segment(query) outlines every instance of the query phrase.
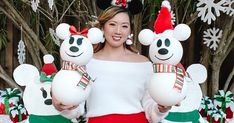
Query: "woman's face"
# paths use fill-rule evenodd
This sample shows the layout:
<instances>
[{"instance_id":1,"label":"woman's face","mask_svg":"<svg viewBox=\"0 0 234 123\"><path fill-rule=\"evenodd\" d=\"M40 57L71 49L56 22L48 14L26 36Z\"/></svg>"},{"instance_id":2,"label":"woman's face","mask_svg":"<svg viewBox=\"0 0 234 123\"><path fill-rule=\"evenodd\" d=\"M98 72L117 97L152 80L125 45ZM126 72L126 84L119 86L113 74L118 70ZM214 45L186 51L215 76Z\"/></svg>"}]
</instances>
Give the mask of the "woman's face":
<instances>
[{"instance_id":1,"label":"woman's face","mask_svg":"<svg viewBox=\"0 0 234 123\"><path fill-rule=\"evenodd\" d=\"M123 46L123 44L127 39L127 38L130 33L130 19L127 13L122 13L124 12L116 14L112 19L111 19L107 21L104 25L103 29L105 38L106 38L106 45L110 45L112 47L118 47Z\"/></svg>"}]
</instances>

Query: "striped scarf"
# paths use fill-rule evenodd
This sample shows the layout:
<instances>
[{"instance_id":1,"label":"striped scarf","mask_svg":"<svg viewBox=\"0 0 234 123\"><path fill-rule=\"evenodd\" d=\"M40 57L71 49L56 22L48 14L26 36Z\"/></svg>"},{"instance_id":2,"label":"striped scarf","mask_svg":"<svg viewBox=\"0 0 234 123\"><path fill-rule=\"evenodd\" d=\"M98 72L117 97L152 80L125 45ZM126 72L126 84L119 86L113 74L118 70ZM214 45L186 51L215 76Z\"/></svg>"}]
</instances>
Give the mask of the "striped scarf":
<instances>
[{"instance_id":1,"label":"striped scarf","mask_svg":"<svg viewBox=\"0 0 234 123\"><path fill-rule=\"evenodd\" d=\"M154 73L176 73L176 78L173 88L177 90L180 93L182 90L184 82L184 76L187 76L187 72L184 69L182 65L180 66L176 66L168 64L153 64Z\"/></svg>"},{"instance_id":2,"label":"striped scarf","mask_svg":"<svg viewBox=\"0 0 234 123\"><path fill-rule=\"evenodd\" d=\"M79 81L77 85L78 86L83 87L81 88L86 89L87 85L90 83L91 79L91 78L88 74L85 69L85 66L80 66L71 62L67 61L63 61L62 69L65 70L71 70L76 71L81 75L81 79Z\"/></svg>"}]
</instances>

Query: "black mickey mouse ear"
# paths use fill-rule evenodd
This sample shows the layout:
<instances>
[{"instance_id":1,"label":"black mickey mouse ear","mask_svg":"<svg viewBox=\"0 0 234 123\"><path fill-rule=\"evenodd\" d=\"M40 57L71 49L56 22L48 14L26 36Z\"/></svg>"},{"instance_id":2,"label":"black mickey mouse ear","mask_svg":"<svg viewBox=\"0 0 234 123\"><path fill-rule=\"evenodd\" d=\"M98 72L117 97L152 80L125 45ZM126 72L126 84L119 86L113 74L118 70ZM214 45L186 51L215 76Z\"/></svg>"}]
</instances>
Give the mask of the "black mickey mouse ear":
<instances>
[{"instance_id":1,"label":"black mickey mouse ear","mask_svg":"<svg viewBox=\"0 0 234 123\"><path fill-rule=\"evenodd\" d=\"M139 0L132 0L132 1L128 3L128 8L132 15L133 13L133 15L136 14L137 14L141 12L143 8L143 5L141 1Z\"/></svg>"},{"instance_id":2,"label":"black mickey mouse ear","mask_svg":"<svg viewBox=\"0 0 234 123\"><path fill-rule=\"evenodd\" d=\"M100 9L104 10L110 6L111 6L111 4L112 0L96 0L96 4Z\"/></svg>"}]
</instances>

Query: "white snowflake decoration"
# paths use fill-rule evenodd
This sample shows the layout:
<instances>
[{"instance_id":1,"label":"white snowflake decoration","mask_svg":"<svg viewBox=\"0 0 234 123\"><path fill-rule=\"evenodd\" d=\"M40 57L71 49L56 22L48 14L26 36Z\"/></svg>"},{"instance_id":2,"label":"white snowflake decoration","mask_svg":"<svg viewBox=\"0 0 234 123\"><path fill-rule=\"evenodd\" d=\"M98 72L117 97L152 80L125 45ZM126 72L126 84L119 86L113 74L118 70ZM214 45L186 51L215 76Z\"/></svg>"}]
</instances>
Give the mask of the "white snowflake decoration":
<instances>
[{"instance_id":1,"label":"white snowflake decoration","mask_svg":"<svg viewBox=\"0 0 234 123\"><path fill-rule=\"evenodd\" d=\"M58 37L56 36L55 31L51 28L49 28L50 35L52 38L54 42L57 46L60 46L60 42Z\"/></svg>"},{"instance_id":2,"label":"white snowflake decoration","mask_svg":"<svg viewBox=\"0 0 234 123\"><path fill-rule=\"evenodd\" d=\"M23 64L25 60L25 46L23 40L20 40L18 46L17 54L18 56L18 62L21 64Z\"/></svg>"},{"instance_id":3,"label":"white snowflake decoration","mask_svg":"<svg viewBox=\"0 0 234 123\"><path fill-rule=\"evenodd\" d=\"M217 3L214 3L214 0L198 0L199 2L197 4L198 17L201 17L201 20L204 22L208 22L206 23L211 24L212 19L214 21L216 20L216 16L219 17L220 15L220 11L224 11L225 7L221 6L224 4L225 0L222 0Z\"/></svg>"},{"instance_id":4,"label":"white snowflake decoration","mask_svg":"<svg viewBox=\"0 0 234 123\"><path fill-rule=\"evenodd\" d=\"M171 16L171 20L173 26L174 24L175 26L176 18L174 11L172 11L170 12Z\"/></svg>"},{"instance_id":5,"label":"white snowflake decoration","mask_svg":"<svg viewBox=\"0 0 234 123\"><path fill-rule=\"evenodd\" d=\"M226 6L225 7L224 12L230 16L234 16L234 7L233 9L234 5L234 0L226 0L224 4L222 4Z\"/></svg>"},{"instance_id":6,"label":"white snowflake decoration","mask_svg":"<svg viewBox=\"0 0 234 123\"><path fill-rule=\"evenodd\" d=\"M31 6L34 12L36 12L37 8L39 5L40 1L38 0L31 0Z\"/></svg>"},{"instance_id":7,"label":"white snowflake decoration","mask_svg":"<svg viewBox=\"0 0 234 123\"><path fill-rule=\"evenodd\" d=\"M52 10L52 8L54 4L54 0L48 0L48 3L51 10Z\"/></svg>"},{"instance_id":8,"label":"white snowflake decoration","mask_svg":"<svg viewBox=\"0 0 234 123\"><path fill-rule=\"evenodd\" d=\"M207 31L202 32L204 33L203 38L204 42L202 43L207 44L205 45L211 49L216 50L220 41L220 40L222 36L222 32L224 32L218 28L216 30L215 26L213 29L207 29Z\"/></svg>"}]
</instances>

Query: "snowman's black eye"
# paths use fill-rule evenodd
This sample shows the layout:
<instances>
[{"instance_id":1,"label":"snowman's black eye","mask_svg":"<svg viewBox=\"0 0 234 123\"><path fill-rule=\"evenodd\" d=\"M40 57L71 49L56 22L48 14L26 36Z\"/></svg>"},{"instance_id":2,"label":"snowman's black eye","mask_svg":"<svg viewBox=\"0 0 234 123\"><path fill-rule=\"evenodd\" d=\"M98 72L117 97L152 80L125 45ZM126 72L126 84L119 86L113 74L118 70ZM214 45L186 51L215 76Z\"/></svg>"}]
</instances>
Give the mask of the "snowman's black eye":
<instances>
[{"instance_id":1,"label":"snowman's black eye","mask_svg":"<svg viewBox=\"0 0 234 123\"><path fill-rule=\"evenodd\" d=\"M46 98L47 97L47 93L43 87L39 89L43 92L42 93L43 98Z\"/></svg>"},{"instance_id":2,"label":"snowman's black eye","mask_svg":"<svg viewBox=\"0 0 234 123\"><path fill-rule=\"evenodd\" d=\"M74 37L70 37L69 44L73 44L74 41Z\"/></svg>"},{"instance_id":3,"label":"snowman's black eye","mask_svg":"<svg viewBox=\"0 0 234 123\"><path fill-rule=\"evenodd\" d=\"M162 40L160 38L157 42L157 47L160 47L162 44Z\"/></svg>"},{"instance_id":4,"label":"snowman's black eye","mask_svg":"<svg viewBox=\"0 0 234 123\"><path fill-rule=\"evenodd\" d=\"M83 40L83 38L78 38L77 41L77 45L81 45Z\"/></svg>"},{"instance_id":5,"label":"snowman's black eye","mask_svg":"<svg viewBox=\"0 0 234 123\"><path fill-rule=\"evenodd\" d=\"M169 47L170 45L170 40L167 38L165 41L165 46Z\"/></svg>"}]
</instances>

